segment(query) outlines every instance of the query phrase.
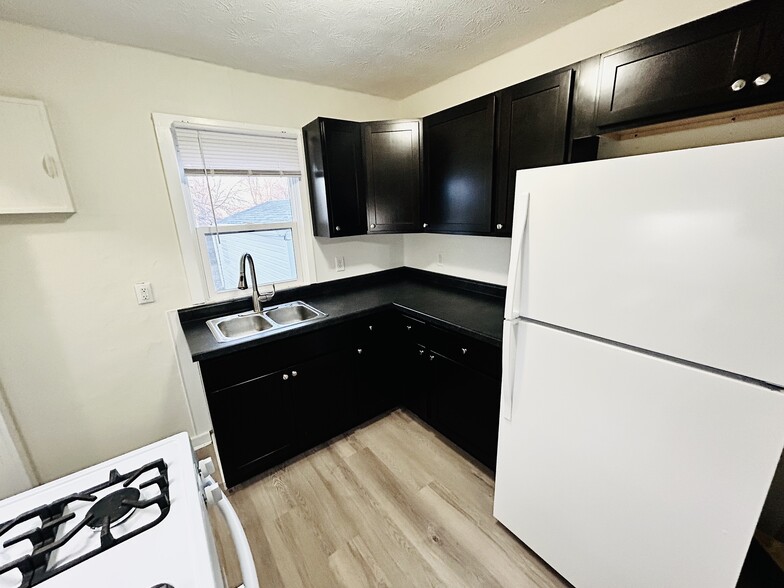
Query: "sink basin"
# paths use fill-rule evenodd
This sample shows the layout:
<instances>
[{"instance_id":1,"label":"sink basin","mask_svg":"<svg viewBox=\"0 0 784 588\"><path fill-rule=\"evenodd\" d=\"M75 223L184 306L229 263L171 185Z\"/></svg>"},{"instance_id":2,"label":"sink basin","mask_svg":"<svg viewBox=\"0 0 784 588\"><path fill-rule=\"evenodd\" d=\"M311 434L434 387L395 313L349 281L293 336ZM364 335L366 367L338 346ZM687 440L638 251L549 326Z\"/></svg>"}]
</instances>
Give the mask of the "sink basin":
<instances>
[{"instance_id":1,"label":"sink basin","mask_svg":"<svg viewBox=\"0 0 784 588\"><path fill-rule=\"evenodd\" d=\"M327 316L326 314L301 301L295 301L263 309L261 314L249 312L208 320L206 324L218 342L226 342L263 333L267 334L294 327L302 323Z\"/></svg>"},{"instance_id":2,"label":"sink basin","mask_svg":"<svg viewBox=\"0 0 784 588\"><path fill-rule=\"evenodd\" d=\"M287 304L271 309L265 311L264 315L279 325L288 325L314 319L323 316L323 312L320 316L319 312L303 303L297 303L293 304Z\"/></svg>"},{"instance_id":3,"label":"sink basin","mask_svg":"<svg viewBox=\"0 0 784 588\"><path fill-rule=\"evenodd\" d=\"M227 341L249 336L274 328L273 324L261 315L253 313L252 314L236 315L229 317L224 317L207 321L208 326L218 341Z\"/></svg>"}]
</instances>

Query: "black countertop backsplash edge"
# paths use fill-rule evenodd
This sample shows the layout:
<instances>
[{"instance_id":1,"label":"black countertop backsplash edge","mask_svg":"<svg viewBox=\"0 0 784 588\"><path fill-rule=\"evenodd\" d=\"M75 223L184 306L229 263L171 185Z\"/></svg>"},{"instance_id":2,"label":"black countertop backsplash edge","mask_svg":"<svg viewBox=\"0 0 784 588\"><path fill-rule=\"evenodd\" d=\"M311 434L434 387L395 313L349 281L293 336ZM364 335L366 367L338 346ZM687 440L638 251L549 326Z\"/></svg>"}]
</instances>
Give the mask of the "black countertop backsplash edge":
<instances>
[{"instance_id":1,"label":"black countertop backsplash edge","mask_svg":"<svg viewBox=\"0 0 784 588\"><path fill-rule=\"evenodd\" d=\"M472 292L503 299L506 293L507 287L408 267L399 267L352 277L307 285L277 292L269 305L276 305L313 296L323 296L351 289L377 285L402 279L412 279L440 286ZM223 302L204 304L178 309L179 322L204 321L214 318L252 310L252 302L250 296Z\"/></svg>"}]
</instances>

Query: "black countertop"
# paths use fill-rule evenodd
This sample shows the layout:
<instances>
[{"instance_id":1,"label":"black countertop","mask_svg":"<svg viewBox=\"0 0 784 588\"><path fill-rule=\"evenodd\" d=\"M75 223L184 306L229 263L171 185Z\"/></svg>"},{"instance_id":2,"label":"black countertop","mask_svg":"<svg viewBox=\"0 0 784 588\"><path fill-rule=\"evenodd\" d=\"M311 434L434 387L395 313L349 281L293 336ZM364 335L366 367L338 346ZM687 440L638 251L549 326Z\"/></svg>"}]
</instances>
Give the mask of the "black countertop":
<instances>
[{"instance_id":1,"label":"black countertop","mask_svg":"<svg viewBox=\"0 0 784 588\"><path fill-rule=\"evenodd\" d=\"M370 314L384 308L397 308L407 315L424 319L443 328L472 336L487 343L500 346L502 337L503 314L505 287L408 268L397 268L373 274L307 286L281 292L270 302L270 306L294 300L302 300L327 314L325 318L302 324L295 328L223 343L216 341L206 324L207 319L252 310L251 297L225 303L202 305L179 310L179 317L194 361L202 361L311 331Z\"/></svg>"}]
</instances>

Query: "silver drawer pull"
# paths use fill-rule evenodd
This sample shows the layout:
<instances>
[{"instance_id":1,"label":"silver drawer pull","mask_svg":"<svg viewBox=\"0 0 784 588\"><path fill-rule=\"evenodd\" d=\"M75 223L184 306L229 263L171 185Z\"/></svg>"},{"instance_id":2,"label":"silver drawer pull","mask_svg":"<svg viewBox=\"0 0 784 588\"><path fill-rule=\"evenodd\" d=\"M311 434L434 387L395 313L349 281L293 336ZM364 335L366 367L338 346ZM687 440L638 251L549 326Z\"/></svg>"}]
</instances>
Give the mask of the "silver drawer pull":
<instances>
[{"instance_id":1,"label":"silver drawer pull","mask_svg":"<svg viewBox=\"0 0 784 588\"><path fill-rule=\"evenodd\" d=\"M745 87L747 83L744 79L739 79L734 82L731 86L732 91L737 92L745 88Z\"/></svg>"},{"instance_id":2,"label":"silver drawer pull","mask_svg":"<svg viewBox=\"0 0 784 588\"><path fill-rule=\"evenodd\" d=\"M461 348L462 354L465 355L466 355L468 350L466 349L468 348Z\"/></svg>"},{"instance_id":3,"label":"silver drawer pull","mask_svg":"<svg viewBox=\"0 0 784 588\"><path fill-rule=\"evenodd\" d=\"M297 377L298 373L297 371L292 371L291 374L292 377Z\"/></svg>"},{"instance_id":4,"label":"silver drawer pull","mask_svg":"<svg viewBox=\"0 0 784 588\"><path fill-rule=\"evenodd\" d=\"M772 78L772 77L769 73L765 73L760 75L753 81L754 85L758 87L766 85Z\"/></svg>"},{"instance_id":5,"label":"silver drawer pull","mask_svg":"<svg viewBox=\"0 0 784 588\"><path fill-rule=\"evenodd\" d=\"M412 326L410 325L406 325L407 330L409 330L409 332L412 328Z\"/></svg>"},{"instance_id":6,"label":"silver drawer pull","mask_svg":"<svg viewBox=\"0 0 784 588\"><path fill-rule=\"evenodd\" d=\"M363 351L363 349L362 348L358 348L357 351L357 353L361 355Z\"/></svg>"},{"instance_id":7,"label":"silver drawer pull","mask_svg":"<svg viewBox=\"0 0 784 588\"><path fill-rule=\"evenodd\" d=\"M285 381L289 379L289 375L287 374L283 374L282 379Z\"/></svg>"}]
</instances>

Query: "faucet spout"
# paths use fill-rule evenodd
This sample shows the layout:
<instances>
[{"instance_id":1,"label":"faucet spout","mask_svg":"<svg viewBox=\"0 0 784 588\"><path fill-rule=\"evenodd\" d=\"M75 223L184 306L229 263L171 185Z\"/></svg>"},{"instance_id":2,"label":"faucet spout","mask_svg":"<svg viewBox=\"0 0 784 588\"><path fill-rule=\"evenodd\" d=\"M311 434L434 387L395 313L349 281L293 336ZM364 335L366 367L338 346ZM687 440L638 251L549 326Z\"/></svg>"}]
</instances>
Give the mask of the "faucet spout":
<instances>
[{"instance_id":1,"label":"faucet spout","mask_svg":"<svg viewBox=\"0 0 784 588\"><path fill-rule=\"evenodd\" d=\"M255 267L252 257L249 253L244 253L240 260L240 267L238 289L243 290L248 288L246 273L246 265L250 266L250 272L252 288L252 299L254 312L258 314L262 312L262 296L258 289ZM266 302L274 296L275 292L274 283L272 294L263 296L263 301Z\"/></svg>"}]
</instances>

